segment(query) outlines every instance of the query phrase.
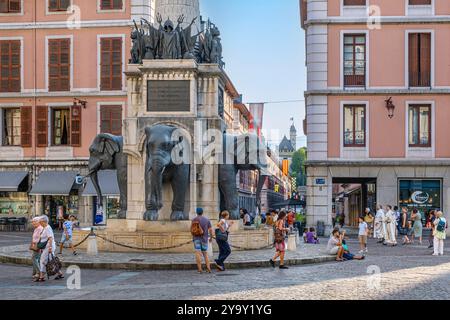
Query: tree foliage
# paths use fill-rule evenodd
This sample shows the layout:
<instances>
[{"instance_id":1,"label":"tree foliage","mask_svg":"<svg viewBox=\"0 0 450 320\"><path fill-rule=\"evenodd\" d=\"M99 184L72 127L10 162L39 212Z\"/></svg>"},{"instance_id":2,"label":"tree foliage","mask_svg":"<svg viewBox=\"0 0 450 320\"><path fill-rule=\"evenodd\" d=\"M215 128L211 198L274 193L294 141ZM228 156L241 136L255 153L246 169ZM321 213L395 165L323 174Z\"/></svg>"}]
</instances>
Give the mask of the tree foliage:
<instances>
[{"instance_id":1,"label":"tree foliage","mask_svg":"<svg viewBox=\"0 0 450 320\"><path fill-rule=\"evenodd\" d=\"M298 150L293 154L292 163L290 168L291 174L291 176L297 178L297 186L305 186L306 184L306 168L305 166L307 158L307 150L305 147Z\"/></svg>"}]
</instances>

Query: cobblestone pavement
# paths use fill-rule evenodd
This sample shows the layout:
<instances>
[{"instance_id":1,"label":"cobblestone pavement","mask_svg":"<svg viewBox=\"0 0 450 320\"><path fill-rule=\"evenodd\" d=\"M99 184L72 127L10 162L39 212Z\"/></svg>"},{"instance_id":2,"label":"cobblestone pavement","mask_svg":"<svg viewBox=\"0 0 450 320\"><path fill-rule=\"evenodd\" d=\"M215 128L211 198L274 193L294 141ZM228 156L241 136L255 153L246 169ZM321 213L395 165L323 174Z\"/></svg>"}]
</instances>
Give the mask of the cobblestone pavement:
<instances>
[{"instance_id":1,"label":"cobblestone pavement","mask_svg":"<svg viewBox=\"0 0 450 320\"><path fill-rule=\"evenodd\" d=\"M292 267L288 270L266 268L228 271L224 273L198 274L194 271L153 271L131 272L100 270L81 270L81 290L68 290L64 279L60 282L53 280L36 284L30 281L30 267L7 265L0 265L0 298L5 299L50 299L75 300L104 299L108 300L121 299L192 299L196 300L217 299L297 299L301 300L312 299L450 299L450 243L446 243L447 247L446 255L441 257L430 257L431 251L424 246L411 246L390 248L370 242L369 253L366 260L337 263L331 263ZM348 242L352 251L357 251L357 244L354 239ZM381 275L371 273L379 269ZM71 275L66 274L66 280Z\"/></svg>"}]
</instances>

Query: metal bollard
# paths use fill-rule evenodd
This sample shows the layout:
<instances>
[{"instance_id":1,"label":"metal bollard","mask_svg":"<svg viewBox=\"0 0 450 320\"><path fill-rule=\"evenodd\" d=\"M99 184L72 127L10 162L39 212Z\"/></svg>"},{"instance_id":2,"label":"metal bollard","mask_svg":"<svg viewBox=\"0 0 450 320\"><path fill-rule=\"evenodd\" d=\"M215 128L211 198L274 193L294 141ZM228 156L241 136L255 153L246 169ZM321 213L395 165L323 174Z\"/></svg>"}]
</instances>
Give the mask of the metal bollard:
<instances>
[{"instance_id":1,"label":"metal bollard","mask_svg":"<svg viewBox=\"0 0 450 320\"><path fill-rule=\"evenodd\" d=\"M98 251L97 240L94 232L94 228L91 228L91 232L89 238L88 237L87 251L87 255L92 256L96 256L98 255Z\"/></svg>"}]
</instances>

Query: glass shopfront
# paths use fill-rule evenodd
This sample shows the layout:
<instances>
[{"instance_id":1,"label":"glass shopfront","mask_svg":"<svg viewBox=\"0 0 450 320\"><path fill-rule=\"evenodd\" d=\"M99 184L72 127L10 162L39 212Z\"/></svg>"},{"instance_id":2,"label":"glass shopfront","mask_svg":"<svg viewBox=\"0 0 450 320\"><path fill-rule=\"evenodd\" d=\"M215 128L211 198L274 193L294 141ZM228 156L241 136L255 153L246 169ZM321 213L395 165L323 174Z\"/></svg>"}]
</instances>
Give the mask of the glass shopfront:
<instances>
[{"instance_id":1,"label":"glass shopfront","mask_svg":"<svg viewBox=\"0 0 450 320\"><path fill-rule=\"evenodd\" d=\"M17 192L0 192L0 216L14 216L27 217L29 213L30 204L29 206L27 193Z\"/></svg>"},{"instance_id":2,"label":"glass shopfront","mask_svg":"<svg viewBox=\"0 0 450 320\"><path fill-rule=\"evenodd\" d=\"M422 214L423 220L430 210L441 210L442 206L442 180L430 180L399 180L399 206L408 208L408 210L418 209Z\"/></svg>"},{"instance_id":3,"label":"glass shopfront","mask_svg":"<svg viewBox=\"0 0 450 320\"><path fill-rule=\"evenodd\" d=\"M61 228L62 224L61 222L63 218L64 214L77 216L79 208L79 199L78 195L72 195L68 196L44 196L44 214L48 216L50 220L50 224L55 228Z\"/></svg>"},{"instance_id":4,"label":"glass shopfront","mask_svg":"<svg viewBox=\"0 0 450 320\"><path fill-rule=\"evenodd\" d=\"M103 197L103 205L107 208L99 208L98 203L98 198L94 197L93 207L94 209L94 225L106 225L107 219L117 219L120 211L120 197L116 196L109 196L107 197Z\"/></svg>"}]
</instances>

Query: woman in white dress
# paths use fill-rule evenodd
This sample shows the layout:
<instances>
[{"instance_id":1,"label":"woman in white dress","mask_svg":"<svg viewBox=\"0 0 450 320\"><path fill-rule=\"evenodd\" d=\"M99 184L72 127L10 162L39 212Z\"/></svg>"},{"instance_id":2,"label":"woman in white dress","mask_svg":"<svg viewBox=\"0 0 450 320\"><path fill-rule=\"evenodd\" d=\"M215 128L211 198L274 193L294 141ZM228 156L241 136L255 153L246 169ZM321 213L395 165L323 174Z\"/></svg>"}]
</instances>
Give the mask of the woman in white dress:
<instances>
[{"instance_id":1,"label":"woman in white dress","mask_svg":"<svg viewBox=\"0 0 450 320\"><path fill-rule=\"evenodd\" d=\"M41 216L40 223L43 229L41 233L39 243L46 245L42 250L40 261L40 277L35 281L40 282L44 282L45 280L46 266L49 260L49 256L55 253L56 248L56 244L54 238L54 234L52 229L50 225L48 224L49 220L47 216ZM59 271L55 279L56 280L62 279L64 277L61 271Z\"/></svg>"}]
</instances>

